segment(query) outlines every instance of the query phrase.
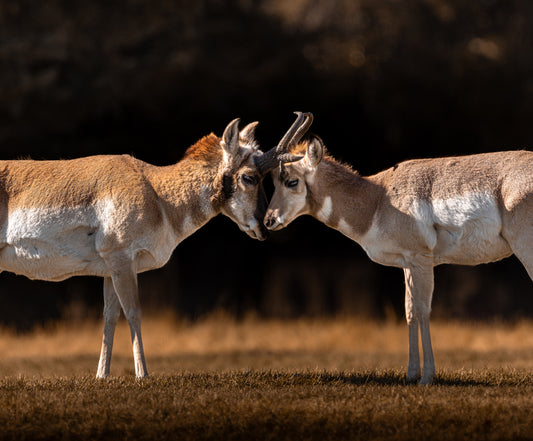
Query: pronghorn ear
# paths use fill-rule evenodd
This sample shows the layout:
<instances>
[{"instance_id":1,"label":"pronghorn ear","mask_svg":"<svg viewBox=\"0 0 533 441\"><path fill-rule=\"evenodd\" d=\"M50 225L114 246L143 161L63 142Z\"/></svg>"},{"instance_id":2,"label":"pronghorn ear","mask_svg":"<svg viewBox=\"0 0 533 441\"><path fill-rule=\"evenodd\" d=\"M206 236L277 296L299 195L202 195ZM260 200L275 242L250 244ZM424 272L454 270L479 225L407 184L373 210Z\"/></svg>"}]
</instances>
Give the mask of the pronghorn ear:
<instances>
[{"instance_id":1,"label":"pronghorn ear","mask_svg":"<svg viewBox=\"0 0 533 441\"><path fill-rule=\"evenodd\" d=\"M318 136L314 136L312 140L309 142L304 160L308 168L315 169L321 161L323 157L324 153L324 146L322 140Z\"/></svg>"},{"instance_id":2,"label":"pronghorn ear","mask_svg":"<svg viewBox=\"0 0 533 441\"><path fill-rule=\"evenodd\" d=\"M240 139L244 141L245 142L251 143L255 141L255 130L259 122L257 121L251 123L247 125L240 131L239 135Z\"/></svg>"},{"instance_id":3,"label":"pronghorn ear","mask_svg":"<svg viewBox=\"0 0 533 441\"><path fill-rule=\"evenodd\" d=\"M237 154L239 147L239 131L238 127L240 119L238 118L230 122L225 129L223 135L221 145L224 150L230 155L232 156Z\"/></svg>"}]
</instances>

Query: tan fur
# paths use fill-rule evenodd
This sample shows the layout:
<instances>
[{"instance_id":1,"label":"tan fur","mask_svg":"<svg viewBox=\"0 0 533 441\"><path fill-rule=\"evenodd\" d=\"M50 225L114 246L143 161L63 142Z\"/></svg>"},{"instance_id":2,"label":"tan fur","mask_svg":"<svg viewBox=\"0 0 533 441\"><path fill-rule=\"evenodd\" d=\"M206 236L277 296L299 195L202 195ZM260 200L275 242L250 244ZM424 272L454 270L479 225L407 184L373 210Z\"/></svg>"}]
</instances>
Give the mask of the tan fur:
<instances>
[{"instance_id":1,"label":"tan fur","mask_svg":"<svg viewBox=\"0 0 533 441\"><path fill-rule=\"evenodd\" d=\"M422 384L431 384L435 370L429 330L429 318L433 289L433 267L443 263L474 265L502 259L514 253L524 265L533 280L533 153L526 151L510 151L466 156L405 161L373 176L361 177L349 167L336 161L326 153L321 161L324 147L318 139L295 146L292 152L306 155L300 161L289 164L274 172L275 191L265 217L265 223L269 229L280 229L300 215L307 214L340 231L361 245L373 261L386 265L404 268L406 287L406 315L409 326L409 357L408 380L419 378L418 331L421 335L424 353Z\"/></svg>"},{"instance_id":2,"label":"tan fur","mask_svg":"<svg viewBox=\"0 0 533 441\"><path fill-rule=\"evenodd\" d=\"M227 126L222 139L210 133L188 149L183 159L174 165L157 167L127 155L106 155L58 161L38 161L26 160L0 161L0 271L6 270L35 279L60 280L76 275L94 275L104 277L105 329L97 377L106 377L109 373L115 325L122 308L131 329L136 375L141 378L147 375L140 329L140 307L138 298L137 273L160 267L167 262L174 248L184 239L220 212L236 222L243 231L255 238L264 239L261 209L263 192L260 180L242 182L242 174L257 176L254 157L261 154L253 138L254 122L239 132L237 119Z\"/></svg>"}]
</instances>

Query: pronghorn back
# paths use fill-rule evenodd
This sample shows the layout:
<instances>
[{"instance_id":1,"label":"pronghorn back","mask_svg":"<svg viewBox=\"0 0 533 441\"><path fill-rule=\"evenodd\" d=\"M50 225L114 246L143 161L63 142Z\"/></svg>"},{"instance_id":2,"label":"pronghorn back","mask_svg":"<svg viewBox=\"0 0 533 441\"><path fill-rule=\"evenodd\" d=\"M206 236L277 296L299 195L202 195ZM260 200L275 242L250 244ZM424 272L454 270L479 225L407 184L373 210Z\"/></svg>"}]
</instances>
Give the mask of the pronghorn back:
<instances>
[{"instance_id":1,"label":"pronghorn back","mask_svg":"<svg viewBox=\"0 0 533 441\"><path fill-rule=\"evenodd\" d=\"M140 169L141 162L127 155L100 155L67 160L50 161L20 160L0 161L0 192L9 198L10 210L18 207L57 206L71 206L90 205L95 199L107 197L120 192L136 198L139 190L146 187L145 179Z\"/></svg>"},{"instance_id":2,"label":"pronghorn back","mask_svg":"<svg viewBox=\"0 0 533 441\"><path fill-rule=\"evenodd\" d=\"M400 163L372 177L381 183L392 193L411 195L416 195L418 199L444 198L476 192L486 192L506 199L510 197L515 198L518 194L530 191L533 187L533 153L528 151L505 151L499 152L462 156L411 160Z\"/></svg>"}]
</instances>

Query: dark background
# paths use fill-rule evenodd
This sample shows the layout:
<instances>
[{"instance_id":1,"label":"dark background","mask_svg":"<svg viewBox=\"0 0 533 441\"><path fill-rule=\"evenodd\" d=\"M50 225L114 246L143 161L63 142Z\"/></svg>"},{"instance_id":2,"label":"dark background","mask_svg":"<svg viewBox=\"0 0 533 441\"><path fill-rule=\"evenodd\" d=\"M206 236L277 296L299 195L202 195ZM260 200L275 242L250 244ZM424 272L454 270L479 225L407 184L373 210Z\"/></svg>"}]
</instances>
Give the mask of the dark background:
<instances>
[{"instance_id":1,"label":"dark background","mask_svg":"<svg viewBox=\"0 0 533 441\"><path fill-rule=\"evenodd\" d=\"M176 162L196 139L213 131L220 136L228 121L240 116L244 122L261 121L257 134L264 149L274 145L293 120L293 110L311 111L316 116L312 131L320 135L334 156L350 163L363 174L372 174L405 159L533 147L533 2L527 0L331 0L193 1L137 0L133 1L5 0L0 3L0 157L11 158L60 159L103 153L130 153L143 160L161 165ZM251 311L263 316L288 317L344 314L382 318L403 317L403 271L372 264L358 245L311 218L301 218L262 244L247 237L229 220L220 216L179 245L167 267L139 276L144 311L175 310L178 314L192 319L222 308L239 317ZM447 318L510 319L533 316L533 285L516 258L474 268L447 266L437 267L434 316ZM62 283L36 282L4 272L0 284L0 323L23 331L58 318L79 319L101 316L102 281L93 277L74 278Z\"/></svg>"}]
</instances>

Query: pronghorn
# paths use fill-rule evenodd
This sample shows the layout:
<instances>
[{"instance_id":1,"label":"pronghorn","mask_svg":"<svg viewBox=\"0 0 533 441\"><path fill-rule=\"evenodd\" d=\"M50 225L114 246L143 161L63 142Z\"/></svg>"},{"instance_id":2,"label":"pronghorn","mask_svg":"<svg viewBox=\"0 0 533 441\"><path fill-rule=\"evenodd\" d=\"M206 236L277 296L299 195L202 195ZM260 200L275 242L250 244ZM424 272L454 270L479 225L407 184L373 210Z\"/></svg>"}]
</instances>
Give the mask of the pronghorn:
<instances>
[{"instance_id":1,"label":"pronghorn","mask_svg":"<svg viewBox=\"0 0 533 441\"><path fill-rule=\"evenodd\" d=\"M294 159L282 152L285 144L301 138L308 122L304 114L300 115L278 146L263 154L254 139L255 121L239 131L239 120L235 119L227 126L221 138L211 134L201 139L187 150L183 159L174 165L158 167L126 155L102 155L69 160L47 161L18 160L0 161L0 216L1 222L0 269L24 275L32 279L59 281L77 275L93 275L104 277L104 331L97 377L102 378L109 376L115 326L122 309L130 327L136 376L142 378L148 376L141 337L141 321L137 282L137 273L161 267L168 261L173 250L179 243L219 213L226 215L251 237L262 240L266 237L263 221L267 203L262 184L263 176L279 162Z\"/></svg>"},{"instance_id":2,"label":"pronghorn","mask_svg":"<svg viewBox=\"0 0 533 441\"><path fill-rule=\"evenodd\" d=\"M373 176L362 177L349 166L338 162L326 153L322 141L316 137L290 148L291 153L301 155L298 161L288 164L282 164L272 172L275 188L265 219L265 225L271 230L282 229L300 215L308 214L360 244L372 260L384 265L403 268L405 281L405 305L409 339L409 356L407 379L425 385L432 383L435 372L429 325L434 281L433 269L436 265L449 263L467 265L474 265L496 261L516 254L533 280L533 152L514 151L480 154L467 156L405 161ZM418 341L420 331L423 354L423 368L421 377Z\"/></svg>"}]
</instances>

